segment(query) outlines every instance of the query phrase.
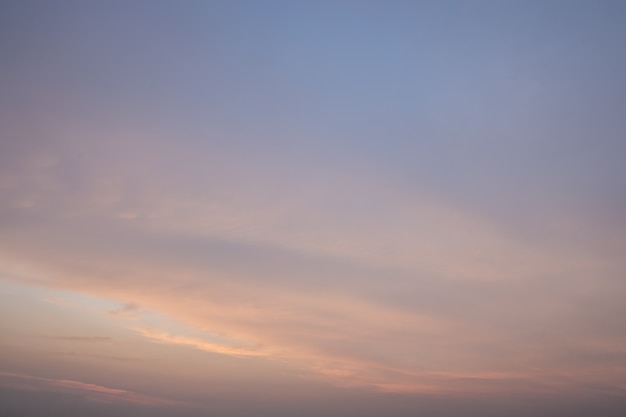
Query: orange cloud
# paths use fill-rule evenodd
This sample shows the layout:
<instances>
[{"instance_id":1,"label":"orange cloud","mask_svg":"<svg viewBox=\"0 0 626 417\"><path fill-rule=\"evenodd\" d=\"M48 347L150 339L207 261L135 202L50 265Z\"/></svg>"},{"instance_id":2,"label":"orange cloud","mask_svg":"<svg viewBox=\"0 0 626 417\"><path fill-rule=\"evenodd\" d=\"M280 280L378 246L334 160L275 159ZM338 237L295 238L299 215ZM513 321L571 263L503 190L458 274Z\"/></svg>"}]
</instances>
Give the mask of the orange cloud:
<instances>
[{"instance_id":1,"label":"orange cloud","mask_svg":"<svg viewBox=\"0 0 626 417\"><path fill-rule=\"evenodd\" d=\"M138 333L154 341L169 344L187 346L209 352L239 357L267 357L271 353L260 349L256 349L222 345L224 344L213 343L199 339L189 337L172 335L151 329L139 328L134 328Z\"/></svg>"}]
</instances>

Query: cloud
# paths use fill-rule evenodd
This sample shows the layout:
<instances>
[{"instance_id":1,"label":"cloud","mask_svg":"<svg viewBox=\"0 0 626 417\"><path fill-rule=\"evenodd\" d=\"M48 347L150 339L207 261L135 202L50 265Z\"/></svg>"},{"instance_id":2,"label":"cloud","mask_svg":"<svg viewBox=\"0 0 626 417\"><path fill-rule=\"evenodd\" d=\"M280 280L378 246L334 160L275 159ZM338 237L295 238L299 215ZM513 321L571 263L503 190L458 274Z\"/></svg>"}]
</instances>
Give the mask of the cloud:
<instances>
[{"instance_id":1,"label":"cloud","mask_svg":"<svg viewBox=\"0 0 626 417\"><path fill-rule=\"evenodd\" d=\"M135 314L139 310L139 306L136 305L131 303L125 303L127 304L123 304L121 307L109 311L109 314L113 316L131 316Z\"/></svg>"},{"instance_id":2,"label":"cloud","mask_svg":"<svg viewBox=\"0 0 626 417\"><path fill-rule=\"evenodd\" d=\"M623 353L623 333L603 331L594 324L620 329L620 282L613 278L620 266L596 259L546 255L527 247L516 255L534 253L526 266L519 260L488 279L479 279L473 274L450 278L459 271L476 267L468 258L460 257L452 270L439 270L428 263L422 268L363 259L343 251L319 250L273 241L207 235L191 235L185 230L154 229L151 224L130 226L105 217L94 223L85 218L45 220L39 227L5 235L3 250L8 265L25 264L44 272L37 283L126 302L112 315L132 313L137 305L172 316L194 327L225 336L232 344L222 344L152 329L141 329L140 333L154 341L238 357L255 358L287 363L294 369L343 385L376 387L384 391L415 392L455 395L465 392L551 391L544 386L560 387L584 386L585 378L610 385L620 383L621 371L615 376L601 375L609 370L613 361L588 363L562 353L577 351L580 357L602 356L607 349L618 355ZM587 314L593 300L601 300L606 312L594 317ZM567 384L552 384L553 375L566 375ZM600 277L590 289L587 275L595 271ZM483 375L504 375L499 384ZM61 232L65 237L63 247L54 243ZM477 240L489 230L472 233ZM597 374L591 375L587 368L598 366ZM586 342L594 332L595 346Z\"/></svg>"},{"instance_id":3,"label":"cloud","mask_svg":"<svg viewBox=\"0 0 626 417\"><path fill-rule=\"evenodd\" d=\"M185 403L164 398L141 394L131 391L103 386L74 380L45 378L41 377L18 373L6 372L0 372L0 384L4 385L10 388L15 388L36 391L67 393L79 394L89 401L111 403L127 403L146 406L160 407L165 406L181 406Z\"/></svg>"},{"instance_id":4,"label":"cloud","mask_svg":"<svg viewBox=\"0 0 626 417\"><path fill-rule=\"evenodd\" d=\"M73 342L99 343L100 342L109 342L113 339L111 337L91 336L41 336L46 339L55 340Z\"/></svg>"},{"instance_id":5,"label":"cloud","mask_svg":"<svg viewBox=\"0 0 626 417\"><path fill-rule=\"evenodd\" d=\"M102 360L118 362L135 362L144 361L146 358L134 357L119 356L109 355L104 355L84 353L60 351L57 351L56 354L68 356L76 356L81 357L92 358Z\"/></svg>"},{"instance_id":6,"label":"cloud","mask_svg":"<svg viewBox=\"0 0 626 417\"><path fill-rule=\"evenodd\" d=\"M210 342L195 338L173 335L151 329L137 328L135 330L145 337L157 342L176 345L189 346L204 351L238 357L263 357L268 356L271 354L260 349L231 346Z\"/></svg>"},{"instance_id":7,"label":"cloud","mask_svg":"<svg viewBox=\"0 0 626 417\"><path fill-rule=\"evenodd\" d=\"M618 224L614 230L605 230L571 210L558 215L540 212L538 222L549 224L542 234L520 232L521 224L497 221L475 209L425 188L415 188L371 174L355 165L332 166L323 172L288 161L275 161L267 155L244 156L226 146L210 151L211 165L201 152L192 152L155 133L153 138L144 131L92 131L57 126L50 130L59 137L40 145L16 144L15 156L2 189L0 252L3 271L28 271L17 280L121 301L120 308L109 309L109 316L129 316L142 309L155 311L230 340L225 345L154 328L140 333L150 340L227 355L288 363L294 369L343 384L376 387L385 391L459 393L472 390L517 392L547 385L584 387L586 380L619 387L625 371L615 366L624 353L624 264L619 254L624 243ZM500 386L484 375L503 375Z\"/></svg>"}]
</instances>

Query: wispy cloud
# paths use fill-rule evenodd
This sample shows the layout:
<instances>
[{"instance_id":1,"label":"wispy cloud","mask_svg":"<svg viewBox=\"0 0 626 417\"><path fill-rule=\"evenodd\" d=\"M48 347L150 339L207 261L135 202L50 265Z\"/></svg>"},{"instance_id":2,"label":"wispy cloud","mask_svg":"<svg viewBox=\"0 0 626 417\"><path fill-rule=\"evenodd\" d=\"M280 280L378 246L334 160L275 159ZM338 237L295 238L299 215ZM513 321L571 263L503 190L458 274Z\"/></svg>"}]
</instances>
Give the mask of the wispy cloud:
<instances>
[{"instance_id":1,"label":"wispy cloud","mask_svg":"<svg viewBox=\"0 0 626 417\"><path fill-rule=\"evenodd\" d=\"M56 354L67 356L75 356L79 357L92 358L102 360L120 362L137 362L146 360L145 358L139 357L118 356L112 355L103 355L99 354L83 353L68 351L57 351Z\"/></svg>"},{"instance_id":2,"label":"wispy cloud","mask_svg":"<svg viewBox=\"0 0 626 417\"><path fill-rule=\"evenodd\" d=\"M127 303L125 304L124 304L118 308L109 311L109 314L113 316L132 316L139 311L139 306L136 305L131 303Z\"/></svg>"},{"instance_id":3,"label":"wispy cloud","mask_svg":"<svg viewBox=\"0 0 626 417\"><path fill-rule=\"evenodd\" d=\"M105 342L109 342L113 339L111 337L97 336L42 336L43 338L51 340L55 340L73 342L81 342L92 343Z\"/></svg>"},{"instance_id":4,"label":"wispy cloud","mask_svg":"<svg viewBox=\"0 0 626 417\"><path fill-rule=\"evenodd\" d=\"M40 377L26 374L7 372L0 372L0 384L4 384L9 387L14 388L38 391L74 393L81 394L88 400L100 402L123 403L128 403L149 406L178 406L185 405L185 403L164 398L142 394L136 392L73 380L48 378Z\"/></svg>"},{"instance_id":5,"label":"wispy cloud","mask_svg":"<svg viewBox=\"0 0 626 417\"><path fill-rule=\"evenodd\" d=\"M233 346L209 342L201 339L183 336L173 335L151 329L139 328L134 329L144 336L152 340L162 343L186 346L209 352L239 357L267 357L271 353L259 348L249 348Z\"/></svg>"}]
</instances>

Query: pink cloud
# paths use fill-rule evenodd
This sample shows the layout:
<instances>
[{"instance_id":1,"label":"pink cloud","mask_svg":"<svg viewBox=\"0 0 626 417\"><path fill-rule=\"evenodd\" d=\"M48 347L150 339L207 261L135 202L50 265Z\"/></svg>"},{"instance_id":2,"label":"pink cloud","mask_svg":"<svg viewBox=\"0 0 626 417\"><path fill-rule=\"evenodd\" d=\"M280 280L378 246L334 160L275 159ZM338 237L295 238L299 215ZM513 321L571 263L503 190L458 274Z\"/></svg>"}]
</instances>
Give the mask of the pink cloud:
<instances>
[{"instance_id":1,"label":"pink cloud","mask_svg":"<svg viewBox=\"0 0 626 417\"><path fill-rule=\"evenodd\" d=\"M75 393L83 395L87 400L99 402L124 403L128 403L149 406L176 406L185 405L185 403L161 397L148 395L126 390L114 388L73 380L47 378L24 374L11 372L0 372L0 383L12 388L16 388L24 390L37 391Z\"/></svg>"}]
</instances>

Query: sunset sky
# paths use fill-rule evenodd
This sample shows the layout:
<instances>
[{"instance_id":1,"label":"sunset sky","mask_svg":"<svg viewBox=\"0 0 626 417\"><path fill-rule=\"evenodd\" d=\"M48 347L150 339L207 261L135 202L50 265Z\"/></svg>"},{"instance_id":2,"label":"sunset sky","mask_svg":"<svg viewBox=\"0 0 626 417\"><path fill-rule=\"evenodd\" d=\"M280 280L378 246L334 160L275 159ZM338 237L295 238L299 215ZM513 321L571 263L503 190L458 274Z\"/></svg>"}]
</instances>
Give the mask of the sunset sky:
<instances>
[{"instance_id":1,"label":"sunset sky","mask_svg":"<svg viewBox=\"0 0 626 417\"><path fill-rule=\"evenodd\" d=\"M0 415L10 417L204 417L503 417L621 417L626 415L626 2L589 0L329 1L4 0L0 6Z\"/></svg>"}]
</instances>

